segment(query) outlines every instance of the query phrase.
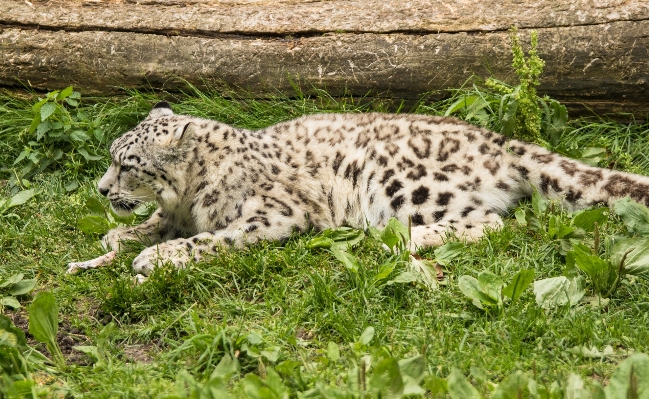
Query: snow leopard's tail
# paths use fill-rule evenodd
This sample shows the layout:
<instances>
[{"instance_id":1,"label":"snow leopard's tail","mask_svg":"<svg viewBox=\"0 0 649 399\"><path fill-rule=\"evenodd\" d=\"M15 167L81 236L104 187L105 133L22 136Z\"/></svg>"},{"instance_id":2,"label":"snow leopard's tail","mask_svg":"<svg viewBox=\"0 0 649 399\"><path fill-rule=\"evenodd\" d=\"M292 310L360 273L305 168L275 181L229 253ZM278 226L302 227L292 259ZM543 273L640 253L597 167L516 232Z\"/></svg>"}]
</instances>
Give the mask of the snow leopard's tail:
<instances>
[{"instance_id":1,"label":"snow leopard's tail","mask_svg":"<svg viewBox=\"0 0 649 399\"><path fill-rule=\"evenodd\" d=\"M532 144L511 140L509 144L509 152L515 159L512 166L514 170L520 177L521 189L529 192L535 188L543 195L549 198L561 199L566 207L572 209L580 209L603 203L609 205L616 200L628 196L638 202L649 206L649 177L590 166L575 160L550 152L543 148Z\"/></svg>"}]
</instances>

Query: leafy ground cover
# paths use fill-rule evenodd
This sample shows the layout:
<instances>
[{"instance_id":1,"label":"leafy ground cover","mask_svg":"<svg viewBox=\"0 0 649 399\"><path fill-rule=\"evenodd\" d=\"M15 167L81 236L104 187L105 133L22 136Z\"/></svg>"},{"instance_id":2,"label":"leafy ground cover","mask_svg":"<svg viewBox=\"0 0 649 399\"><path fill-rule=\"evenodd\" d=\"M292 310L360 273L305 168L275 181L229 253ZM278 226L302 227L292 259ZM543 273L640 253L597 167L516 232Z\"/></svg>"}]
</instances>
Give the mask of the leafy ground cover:
<instances>
[{"instance_id":1,"label":"leafy ground cover","mask_svg":"<svg viewBox=\"0 0 649 399\"><path fill-rule=\"evenodd\" d=\"M629 388L646 395L647 359L640 353L649 353L649 285L641 273L622 275L612 247L625 239L644 240L642 208L630 220L624 210L594 210L586 216L571 214L538 198L515 209L502 230L491 232L478 243L465 245L451 237L443 250L423 250L418 256L439 262L411 269L412 259L382 250L382 240L398 247L400 238L352 232L353 248L340 244L340 232L296 236L283 243L266 242L238 251L231 251L182 271L161 266L144 285L134 285L130 264L137 252L120 253L112 266L79 274L66 275L66 263L102 255L98 233L119 221L105 215L94 185L108 163L107 148L110 141L145 115L158 96L133 92L123 99L79 99L73 110L102 131L102 137L79 137L98 159L86 158L79 152L45 173L32 174L33 165L15 161L30 143L26 137L39 110L31 108L37 99L3 95L0 107L1 160L5 182L2 199L33 189L25 202L0 213L0 280L3 314L0 346L16 348L11 358L0 356L4 371L3 396L148 397L319 397L328 398L425 396L430 397L574 397L576 392L604 398L599 385L608 385L608 397ZM387 109L389 104L374 100L337 100L327 97L249 101L226 99L209 92L194 91L172 99L176 111L216 119L253 129L312 112L362 112ZM554 148L592 163L647 173L648 125L622 125L599 120L568 122ZM493 95L477 87L438 104L424 101L410 112L433 114L449 113L498 128L499 115ZM577 285L573 299L544 302L538 282L559 277ZM42 314L56 314L49 322L49 336L32 328L44 290L54 293ZM89 225L79 223L90 214L107 221ZM465 105L484 97L483 108L456 105L465 98ZM421 277L421 268L428 268L434 279ZM635 265L645 271L641 252ZM569 292L568 286L560 285L559 293Z\"/></svg>"}]
</instances>

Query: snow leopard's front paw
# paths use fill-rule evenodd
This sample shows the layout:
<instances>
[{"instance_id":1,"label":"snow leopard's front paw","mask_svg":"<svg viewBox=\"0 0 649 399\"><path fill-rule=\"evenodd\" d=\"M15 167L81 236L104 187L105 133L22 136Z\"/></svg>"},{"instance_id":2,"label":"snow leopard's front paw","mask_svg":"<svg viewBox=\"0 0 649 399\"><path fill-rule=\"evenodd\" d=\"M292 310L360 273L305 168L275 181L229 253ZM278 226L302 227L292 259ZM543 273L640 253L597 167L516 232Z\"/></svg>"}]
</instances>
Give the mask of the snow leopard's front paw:
<instances>
[{"instance_id":1,"label":"snow leopard's front paw","mask_svg":"<svg viewBox=\"0 0 649 399\"><path fill-rule=\"evenodd\" d=\"M121 246L123 250L124 243L123 242L127 240L137 240L137 236L134 235L131 228L125 227L118 227L107 232L102 238L102 245L105 250L111 250L119 252Z\"/></svg>"},{"instance_id":2,"label":"snow leopard's front paw","mask_svg":"<svg viewBox=\"0 0 649 399\"><path fill-rule=\"evenodd\" d=\"M168 241L154 246L149 247L144 250L133 260L132 267L135 272L148 276L157 265L162 265L168 262L179 268L184 268L192 258L188 252L188 249L181 239Z\"/></svg>"}]
</instances>

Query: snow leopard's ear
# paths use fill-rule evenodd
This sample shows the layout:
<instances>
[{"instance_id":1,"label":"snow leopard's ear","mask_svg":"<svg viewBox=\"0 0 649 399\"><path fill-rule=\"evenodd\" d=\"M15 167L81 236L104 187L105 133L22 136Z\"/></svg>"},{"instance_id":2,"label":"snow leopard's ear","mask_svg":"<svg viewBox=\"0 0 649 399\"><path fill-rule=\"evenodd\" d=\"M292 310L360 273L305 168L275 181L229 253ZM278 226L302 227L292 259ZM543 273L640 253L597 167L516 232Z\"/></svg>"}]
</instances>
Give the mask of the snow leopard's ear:
<instances>
[{"instance_id":1,"label":"snow leopard's ear","mask_svg":"<svg viewBox=\"0 0 649 399\"><path fill-rule=\"evenodd\" d=\"M173 115L173 112L169 103L165 101L161 101L156 104L149 113L146 119L154 119L164 115Z\"/></svg>"},{"instance_id":2,"label":"snow leopard's ear","mask_svg":"<svg viewBox=\"0 0 649 399\"><path fill-rule=\"evenodd\" d=\"M184 143L186 143L192 139L194 135L195 130L195 126L192 122L188 122L183 126L179 126L174 132L173 138L173 142L177 145Z\"/></svg>"},{"instance_id":3,"label":"snow leopard's ear","mask_svg":"<svg viewBox=\"0 0 649 399\"><path fill-rule=\"evenodd\" d=\"M196 143L194 139L195 131L195 127L194 123L190 122L176 128L170 136L165 136L165 140L161 142L154 153L154 162L160 165L183 162L187 159L187 154L194 149Z\"/></svg>"}]
</instances>

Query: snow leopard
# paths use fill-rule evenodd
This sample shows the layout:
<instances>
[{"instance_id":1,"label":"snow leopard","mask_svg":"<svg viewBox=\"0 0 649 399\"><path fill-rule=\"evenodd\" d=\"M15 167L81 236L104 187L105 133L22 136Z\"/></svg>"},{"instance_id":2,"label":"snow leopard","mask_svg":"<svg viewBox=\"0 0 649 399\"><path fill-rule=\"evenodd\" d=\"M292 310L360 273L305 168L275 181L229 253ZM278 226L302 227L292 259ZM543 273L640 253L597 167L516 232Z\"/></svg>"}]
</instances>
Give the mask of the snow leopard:
<instances>
[{"instance_id":1,"label":"snow leopard","mask_svg":"<svg viewBox=\"0 0 649 399\"><path fill-rule=\"evenodd\" d=\"M238 128L216 121L175 114L167 102L156 104L141 123L115 140L110 147L112 163L98 184L98 191L110 201L112 209L119 215L128 215L142 203L156 201L158 208L149 219L136 226L114 228L101 239L105 247L119 251L126 240L137 240L149 246L135 257L132 264L135 271L147 275L161 262L170 262L180 268L214 255L229 247L239 248L262 240L283 240L295 232L315 231L345 226L362 229L372 226L381 230L393 216L404 224L411 223L411 247L416 248L442 245L449 232L469 242L482 238L486 228L499 229L507 210L536 191L572 210L607 204L626 196L649 206L649 177L589 166L549 151L537 145L510 138L452 117L380 113L350 114L332 113L309 115L258 130Z\"/></svg>"}]
</instances>

